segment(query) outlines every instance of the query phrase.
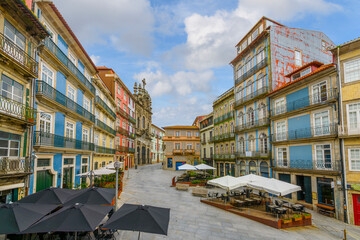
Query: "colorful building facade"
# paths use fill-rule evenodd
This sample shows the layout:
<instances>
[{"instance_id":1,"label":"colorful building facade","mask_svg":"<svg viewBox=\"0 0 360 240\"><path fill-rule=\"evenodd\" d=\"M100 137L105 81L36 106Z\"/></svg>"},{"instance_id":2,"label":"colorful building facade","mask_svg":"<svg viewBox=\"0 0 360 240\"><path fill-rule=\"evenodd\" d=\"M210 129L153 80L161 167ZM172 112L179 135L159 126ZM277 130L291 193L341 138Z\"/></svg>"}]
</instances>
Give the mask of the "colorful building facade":
<instances>
[{"instance_id":1,"label":"colorful building facade","mask_svg":"<svg viewBox=\"0 0 360 240\"><path fill-rule=\"evenodd\" d=\"M35 79L38 78L39 70L39 65L36 60L36 53L38 44L48 35L46 30L24 2L19 0L14 1L4 0L0 6L0 60L0 82L1 86L0 103L0 199L0 203L4 203L13 202L28 194L29 188L29 177L32 172L32 149L33 127L38 122L38 117L34 102Z\"/></svg>"},{"instance_id":2,"label":"colorful building facade","mask_svg":"<svg viewBox=\"0 0 360 240\"><path fill-rule=\"evenodd\" d=\"M163 138L165 134L165 131L159 127L153 124L151 124L151 136L152 140L151 153L151 163L159 163L159 162L163 163L164 161L164 145Z\"/></svg>"},{"instance_id":3,"label":"colorful building facade","mask_svg":"<svg viewBox=\"0 0 360 240\"><path fill-rule=\"evenodd\" d=\"M214 138L213 138L215 153L214 158L216 170L216 175L219 176L231 175L234 176L236 175L235 164L235 132L234 109L234 88L231 88L216 99L213 104L214 126Z\"/></svg>"},{"instance_id":4,"label":"colorful building facade","mask_svg":"<svg viewBox=\"0 0 360 240\"><path fill-rule=\"evenodd\" d=\"M201 121L200 122L200 133L201 151L200 155L201 159L201 162L205 162L206 164L211 166L215 166L214 159L214 134L213 113L212 113L208 115Z\"/></svg>"},{"instance_id":5,"label":"colorful building facade","mask_svg":"<svg viewBox=\"0 0 360 240\"><path fill-rule=\"evenodd\" d=\"M30 194L52 186L70 188L80 186L84 181L77 175L91 169L92 155L95 149L92 139L94 133L95 117L93 113L95 106L95 88L90 77L96 74L95 66L83 47L53 3L49 2L37 1L34 6L34 12L50 34L44 41L39 53L39 71L35 94L36 106L39 113L34 131L34 150L36 158L34 162L34 173L31 177Z\"/></svg>"},{"instance_id":6,"label":"colorful building facade","mask_svg":"<svg viewBox=\"0 0 360 240\"><path fill-rule=\"evenodd\" d=\"M199 164L200 156L200 137L199 128L196 126L168 126L163 128L165 131L164 141L165 147L165 156L166 160L163 165L164 169L173 170L178 170L178 167L186 163L190 164L195 165Z\"/></svg>"},{"instance_id":7,"label":"colorful building facade","mask_svg":"<svg viewBox=\"0 0 360 240\"><path fill-rule=\"evenodd\" d=\"M341 45L331 50L335 56L335 62L338 67L338 72L340 93L340 97L341 123L339 127L339 131L340 145L342 152L344 180L345 182L344 187L348 222L356 225L360 225L360 40L359 38Z\"/></svg>"},{"instance_id":8,"label":"colorful building facade","mask_svg":"<svg viewBox=\"0 0 360 240\"><path fill-rule=\"evenodd\" d=\"M334 64L324 64L314 61L299 68L286 76L292 81L269 94L271 109L271 124L273 153L272 157L273 177L300 186L303 190L285 196L308 207L343 220L344 200L342 185L340 149L337 130L339 121L338 102L338 85L336 68Z\"/></svg>"}]
</instances>

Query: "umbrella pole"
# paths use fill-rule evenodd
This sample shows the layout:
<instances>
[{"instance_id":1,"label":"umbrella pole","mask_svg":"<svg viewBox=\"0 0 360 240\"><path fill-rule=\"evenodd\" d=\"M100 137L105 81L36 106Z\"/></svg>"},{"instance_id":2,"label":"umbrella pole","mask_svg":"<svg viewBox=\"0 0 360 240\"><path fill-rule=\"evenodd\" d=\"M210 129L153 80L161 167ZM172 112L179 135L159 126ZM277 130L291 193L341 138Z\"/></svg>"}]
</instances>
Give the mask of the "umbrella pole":
<instances>
[{"instance_id":1,"label":"umbrella pole","mask_svg":"<svg viewBox=\"0 0 360 240\"><path fill-rule=\"evenodd\" d=\"M75 232L75 240L77 240L77 232Z\"/></svg>"},{"instance_id":2,"label":"umbrella pole","mask_svg":"<svg viewBox=\"0 0 360 240\"><path fill-rule=\"evenodd\" d=\"M140 232L139 230L138 239L139 240L140 240Z\"/></svg>"}]
</instances>

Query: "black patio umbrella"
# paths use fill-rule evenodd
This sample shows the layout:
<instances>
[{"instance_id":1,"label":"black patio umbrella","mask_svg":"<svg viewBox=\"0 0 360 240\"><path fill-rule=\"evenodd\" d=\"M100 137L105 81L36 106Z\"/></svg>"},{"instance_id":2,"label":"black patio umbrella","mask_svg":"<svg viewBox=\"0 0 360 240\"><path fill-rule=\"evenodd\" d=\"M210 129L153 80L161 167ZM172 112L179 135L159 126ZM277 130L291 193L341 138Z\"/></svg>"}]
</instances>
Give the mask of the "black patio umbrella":
<instances>
[{"instance_id":1,"label":"black patio umbrella","mask_svg":"<svg viewBox=\"0 0 360 240\"><path fill-rule=\"evenodd\" d=\"M124 230L139 231L139 240L140 238L140 232L145 232L158 234L167 235L170 215L170 208L163 208L146 205L124 204L120 209L113 214L103 227L103 228L107 229L120 230Z\"/></svg>"},{"instance_id":2,"label":"black patio umbrella","mask_svg":"<svg viewBox=\"0 0 360 240\"><path fill-rule=\"evenodd\" d=\"M112 208L112 206L89 205L78 203L73 205L65 206L61 209L56 212L45 217L40 221L30 227L21 233L34 233L57 232L87 232L94 231L95 229L109 212Z\"/></svg>"},{"instance_id":3,"label":"black patio umbrella","mask_svg":"<svg viewBox=\"0 0 360 240\"><path fill-rule=\"evenodd\" d=\"M110 189L106 188L102 188L92 187L94 188L81 189L78 193L74 195L66 201L65 205L69 205L77 203L90 204L94 204L98 205L105 204L111 204L115 196L115 190L114 188Z\"/></svg>"},{"instance_id":4,"label":"black patio umbrella","mask_svg":"<svg viewBox=\"0 0 360 240\"><path fill-rule=\"evenodd\" d=\"M46 189L45 189L30 195L18 201L18 202L25 203L34 203L53 204L61 204L65 203L65 201L75 194L78 193L78 190L51 187Z\"/></svg>"},{"instance_id":5,"label":"black patio umbrella","mask_svg":"<svg viewBox=\"0 0 360 240\"><path fill-rule=\"evenodd\" d=\"M15 234L19 233L27 228L39 220L47 214L59 206L56 205L44 204L22 203L16 202L9 204L0 204L0 234Z\"/></svg>"}]
</instances>

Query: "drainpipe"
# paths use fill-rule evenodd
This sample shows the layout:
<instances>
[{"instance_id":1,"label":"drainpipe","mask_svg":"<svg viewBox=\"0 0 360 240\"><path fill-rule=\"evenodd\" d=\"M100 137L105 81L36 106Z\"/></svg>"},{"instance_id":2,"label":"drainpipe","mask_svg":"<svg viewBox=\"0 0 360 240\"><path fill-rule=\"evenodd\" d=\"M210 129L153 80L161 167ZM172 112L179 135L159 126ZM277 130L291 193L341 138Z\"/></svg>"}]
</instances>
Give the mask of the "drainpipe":
<instances>
[{"instance_id":1,"label":"drainpipe","mask_svg":"<svg viewBox=\"0 0 360 240\"><path fill-rule=\"evenodd\" d=\"M345 158L344 143L343 139L339 138L340 152L341 163L342 171L342 180L343 178L342 184L344 196L344 198L346 209L344 209L344 222L349 223L349 213L348 209L347 182L346 176L345 172L346 170ZM344 121L342 111L342 95L341 88L342 90L341 79L341 74L339 54L339 46L337 49L337 64L336 62L337 68L337 74L339 91L338 112L338 118L341 119L341 126L345 127L344 126Z\"/></svg>"}]
</instances>

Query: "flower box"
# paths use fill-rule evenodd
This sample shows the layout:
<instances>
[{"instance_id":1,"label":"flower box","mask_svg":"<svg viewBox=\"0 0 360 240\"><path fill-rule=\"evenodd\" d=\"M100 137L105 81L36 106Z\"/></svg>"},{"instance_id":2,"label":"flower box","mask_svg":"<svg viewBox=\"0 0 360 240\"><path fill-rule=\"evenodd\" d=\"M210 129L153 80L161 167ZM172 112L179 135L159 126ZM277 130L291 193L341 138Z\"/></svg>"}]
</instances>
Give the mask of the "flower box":
<instances>
[{"instance_id":1,"label":"flower box","mask_svg":"<svg viewBox=\"0 0 360 240\"><path fill-rule=\"evenodd\" d=\"M306 219L311 219L312 215L310 214L303 214L303 218Z\"/></svg>"},{"instance_id":2,"label":"flower box","mask_svg":"<svg viewBox=\"0 0 360 240\"><path fill-rule=\"evenodd\" d=\"M284 224L288 224L292 222L292 219L283 219L282 222Z\"/></svg>"},{"instance_id":3,"label":"flower box","mask_svg":"<svg viewBox=\"0 0 360 240\"><path fill-rule=\"evenodd\" d=\"M295 217L297 218L293 218L292 217L293 221L297 222L295 221L301 221L302 219L302 217Z\"/></svg>"}]
</instances>

